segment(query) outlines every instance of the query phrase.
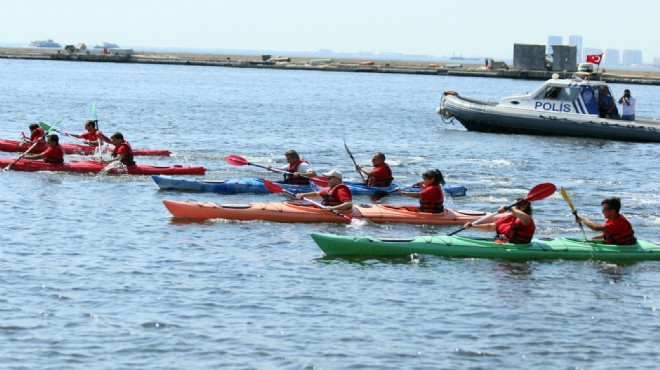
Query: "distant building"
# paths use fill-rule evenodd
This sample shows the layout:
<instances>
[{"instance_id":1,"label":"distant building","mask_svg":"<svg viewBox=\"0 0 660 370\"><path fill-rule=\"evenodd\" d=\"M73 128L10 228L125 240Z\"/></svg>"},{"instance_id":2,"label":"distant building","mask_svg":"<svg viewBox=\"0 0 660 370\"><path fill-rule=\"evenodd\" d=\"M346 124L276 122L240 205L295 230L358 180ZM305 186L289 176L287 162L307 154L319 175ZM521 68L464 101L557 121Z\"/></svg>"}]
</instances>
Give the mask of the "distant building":
<instances>
[{"instance_id":1,"label":"distant building","mask_svg":"<svg viewBox=\"0 0 660 370\"><path fill-rule=\"evenodd\" d=\"M618 49L606 49L603 56L603 60L602 64L604 65L611 66L617 66L621 64L620 53Z\"/></svg>"},{"instance_id":2,"label":"distant building","mask_svg":"<svg viewBox=\"0 0 660 370\"><path fill-rule=\"evenodd\" d=\"M660 57L654 57L653 60L653 65L656 67L660 67Z\"/></svg>"},{"instance_id":3,"label":"distant building","mask_svg":"<svg viewBox=\"0 0 660 370\"><path fill-rule=\"evenodd\" d=\"M577 52L576 58L576 62L578 63L585 58L582 54L583 40L582 36L580 35L569 35L569 40L568 45L577 47L576 48L576 52Z\"/></svg>"},{"instance_id":4,"label":"distant building","mask_svg":"<svg viewBox=\"0 0 660 370\"><path fill-rule=\"evenodd\" d=\"M552 55L553 53L552 45L563 45L563 37L554 35L555 36L548 36L548 38L546 48L546 54L548 55Z\"/></svg>"},{"instance_id":5,"label":"distant building","mask_svg":"<svg viewBox=\"0 0 660 370\"><path fill-rule=\"evenodd\" d=\"M636 64L643 64L642 59L642 54L641 50L635 50L625 49L624 51L623 49L622 64L625 66L630 66Z\"/></svg>"}]
</instances>

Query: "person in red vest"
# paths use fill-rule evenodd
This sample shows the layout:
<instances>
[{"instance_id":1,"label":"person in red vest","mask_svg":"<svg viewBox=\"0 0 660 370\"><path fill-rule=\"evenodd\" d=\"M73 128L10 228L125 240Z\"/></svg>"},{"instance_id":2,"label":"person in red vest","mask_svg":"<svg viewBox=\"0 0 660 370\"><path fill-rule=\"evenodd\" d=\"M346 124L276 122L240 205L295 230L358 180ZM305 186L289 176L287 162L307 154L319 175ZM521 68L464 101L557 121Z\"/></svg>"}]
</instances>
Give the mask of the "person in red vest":
<instances>
[{"instance_id":1,"label":"person in red vest","mask_svg":"<svg viewBox=\"0 0 660 370\"><path fill-rule=\"evenodd\" d=\"M605 199L601 202L602 212L607 221L603 225L579 215L579 220L591 229L595 231L602 231L603 233L592 238L595 239L603 239L605 244L622 245L633 245L637 243L632 226L625 216L619 213L621 206L620 198L616 197L610 197Z\"/></svg>"},{"instance_id":2,"label":"person in red vest","mask_svg":"<svg viewBox=\"0 0 660 370\"><path fill-rule=\"evenodd\" d=\"M46 142L47 148L42 152L38 154L28 155L23 156L26 159L43 159L44 162L49 163L56 164L60 164L64 163L64 152L59 144L59 138L56 134L52 134L47 136Z\"/></svg>"},{"instance_id":3,"label":"person in red vest","mask_svg":"<svg viewBox=\"0 0 660 370\"><path fill-rule=\"evenodd\" d=\"M30 145L37 143L39 144L34 148L38 151L42 151L46 149L46 144L43 138L46 134L43 128L41 128L38 124L34 123L29 125L30 135L29 139L22 131L21 133L23 140Z\"/></svg>"},{"instance_id":4,"label":"person in red vest","mask_svg":"<svg viewBox=\"0 0 660 370\"><path fill-rule=\"evenodd\" d=\"M134 161L133 156L132 149L129 142L125 141L122 133L118 132L115 133L109 138L100 131L97 131L98 138L109 144L113 144L115 147L112 154L113 159L108 161L104 160L101 160L100 163L110 163L118 161L127 166L135 166L136 164Z\"/></svg>"},{"instance_id":5,"label":"person in red vest","mask_svg":"<svg viewBox=\"0 0 660 370\"><path fill-rule=\"evenodd\" d=\"M371 170L361 165L356 165L356 170L357 170L367 175L366 185L374 187L387 187L391 185L393 180L392 172L388 164L385 162L386 158L384 153L380 152L376 152L372 157L372 163L374 166Z\"/></svg>"},{"instance_id":6,"label":"person in red vest","mask_svg":"<svg viewBox=\"0 0 660 370\"><path fill-rule=\"evenodd\" d=\"M76 138L84 140L85 144L93 146L98 146L98 137L97 133L96 124L94 120L89 120L85 122L85 128L87 132L79 135L77 134L64 133L65 135Z\"/></svg>"},{"instance_id":7,"label":"person in red vest","mask_svg":"<svg viewBox=\"0 0 660 370\"><path fill-rule=\"evenodd\" d=\"M300 158L299 154L294 150L289 150L284 154L288 165L277 168L280 170L290 172L284 174L284 179L283 183L295 185L309 185L310 181L309 178L316 176L316 173L311 166L306 160ZM267 164L266 169L270 171L272 167Z\"/></svg>"},{"instance_id":8,"label":"person in red vest","mask_svg":"<svg viewBox=\"0 0 660 370\"><path fill-rule=\"evenodd\" d=\"M467 229L472 227L478 230L485 231L496 231L496 243L526 244L531 242L535 231L535 225L532 216L532 212L531 203L519 197L516 204L511 209L506 206L501 206L497 213L503 213L509 210L510 214L500 219L493 223L489 223L474 225L470 222L465 224L463 228Z\"/></svg>"},{"instance_id":9,"label":"person in red vest","mask_svg":"<svg viewBox=\"0 0 660 370\"><path fill-rule=\"evenodd\" d=\"M328 186L329 187L316 192L302 193L295 194L297 199L301 199L304 197L311 197L322 198L323 200L322 204L329 210L351 210L353 207L351 190L343 182L343 177L341 172L335 169L334 169L326 173L321 174L328 178Z\"/></svg>"},{"instance_id":10,"label":"person in red vest","mask_svg":"<svg viewBox=\"0 0 660 370\"><path fill-rule=\"evenodd\" d=\"M444 212L444 196L442 187L445 183L443 175L439 169L426 171L422 176L423 183L421 192L405 192L398 188L395 189L399 194L407 197L416 198L420 200L419 212L438 213Z\"/></svg>"}]
</instances>

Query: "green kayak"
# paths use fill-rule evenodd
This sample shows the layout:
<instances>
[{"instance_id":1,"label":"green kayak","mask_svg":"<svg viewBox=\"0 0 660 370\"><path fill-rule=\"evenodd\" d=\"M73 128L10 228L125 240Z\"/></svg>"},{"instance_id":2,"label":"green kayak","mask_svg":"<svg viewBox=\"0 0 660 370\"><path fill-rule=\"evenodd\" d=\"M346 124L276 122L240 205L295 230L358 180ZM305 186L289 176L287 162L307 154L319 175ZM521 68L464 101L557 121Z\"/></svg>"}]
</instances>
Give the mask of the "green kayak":
<instances>
[{"instance_id":1,"label":"green kayak","mask_svg":"<svg viewBox=\"0 0 660 370\"><path fill-rule=\"evenodd\" d=\"M601 260L624 261L660 260L660 245L642 241L634 245L619 246L615 245L607 245L597 241L584 242L584 240L568 238L542 239L535 239L529 244L504 244L494 243L492 238L487 239L440 235L426 236L420 236L406 239L402 238L379 239L374 237L350 236L330 234L312 233L311 236L327 256L403 256L415 253L448 257L469 258L486 258L516 260L547 260L554 259L577 260Z\"/></svg>"}]
</instances>

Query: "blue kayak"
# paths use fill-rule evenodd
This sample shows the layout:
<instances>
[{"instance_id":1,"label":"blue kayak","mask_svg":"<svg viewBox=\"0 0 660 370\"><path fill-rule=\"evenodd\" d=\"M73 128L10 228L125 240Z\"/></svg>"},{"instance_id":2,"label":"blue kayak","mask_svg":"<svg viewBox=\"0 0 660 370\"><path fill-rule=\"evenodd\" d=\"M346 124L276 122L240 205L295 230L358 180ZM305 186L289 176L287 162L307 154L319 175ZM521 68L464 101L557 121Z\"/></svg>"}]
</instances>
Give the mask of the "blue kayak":
<instances>
[{"instance_id":1,"label":"blue kayak","mask_svg":"<svg viewBox=\"0 0 660 370\"><path fill-rule=\"evenodd\" d=\"M161 189L168 190L172 190L198 192L212 192L226 194L253 193L256 194L265 194L270 193L260 178L231 178L224 180L203 180L165 176L152 176L152 178ZM293 185L277 183L281 187L294 193L305 192L312 192L318 189L312 185Z\"/></svg>"},{"instance_id":2,"label":"blue kayak","mask_svg":"<svg viewBox=\"0 0 660 370\"><path fill-rule=\"evenodd\" d=\"M350 189L353 195L374 195L378 193L393 195L400 195L393 189L399 188L407 192L417 192L421 191L421 188L415 186L411 187L407 187L397 184L393 184L388 187L373 187L367 186L360 182L344 182ZM465 196L467 189L464 185L444 185L443 188L445 192L448 196L456 197Z\"/></svg>"}]
</instances>

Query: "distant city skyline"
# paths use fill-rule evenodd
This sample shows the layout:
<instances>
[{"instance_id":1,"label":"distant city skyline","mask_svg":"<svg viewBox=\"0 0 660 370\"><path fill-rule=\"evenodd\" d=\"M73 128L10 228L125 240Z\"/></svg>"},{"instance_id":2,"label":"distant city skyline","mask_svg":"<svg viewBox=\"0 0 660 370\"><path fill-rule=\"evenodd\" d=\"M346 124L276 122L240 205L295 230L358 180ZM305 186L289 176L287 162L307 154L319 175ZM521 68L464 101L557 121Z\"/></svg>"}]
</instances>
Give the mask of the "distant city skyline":
<instances>
[{"instance_id":1,"label":"distant city skyline","mask_svg":"<svg viewBox=\"0 0 660 370\"><path fill-rule=\"evenodd\" d=\"M336 1L320 6L316 1L296 0L234 2L191 0L184 2L169 0L154 2L116 0L112 2L104 1L59 0L55 2L42 0L23 0L3 4L3 20L0 24L0 43L20 43L27 46L33 40L51 39L62 44L84 43L91 46L103 41L116 43L123 47L145 47L162 48L308 52L330 50L335 53L399 54L444 57L456 56L512 59L514 44L545 44L548 35L582 35L585 48L639 50L647 64L660 55L660 44L655 39L660 30L657 20L660 9L660 1L642 0L629 5L636 11L630 17L609 7L594 7L593 3L556 0L550 9L542 10L536 3L519 0L503 0L495 6L488 0L466 0L459 2L440 2L433 0L410 0L406 2L387 0ZM554 9L566 9L564 16Z\"/></svg>"}]
</instances>

